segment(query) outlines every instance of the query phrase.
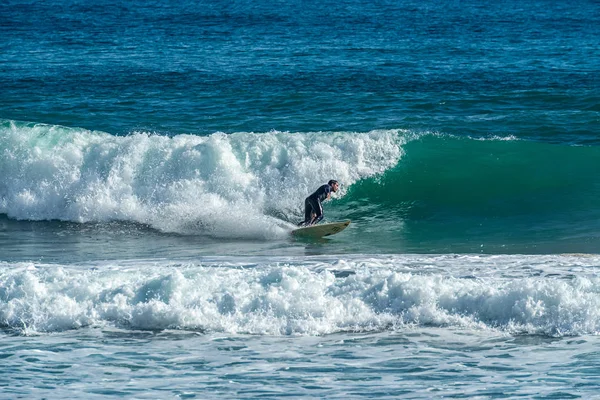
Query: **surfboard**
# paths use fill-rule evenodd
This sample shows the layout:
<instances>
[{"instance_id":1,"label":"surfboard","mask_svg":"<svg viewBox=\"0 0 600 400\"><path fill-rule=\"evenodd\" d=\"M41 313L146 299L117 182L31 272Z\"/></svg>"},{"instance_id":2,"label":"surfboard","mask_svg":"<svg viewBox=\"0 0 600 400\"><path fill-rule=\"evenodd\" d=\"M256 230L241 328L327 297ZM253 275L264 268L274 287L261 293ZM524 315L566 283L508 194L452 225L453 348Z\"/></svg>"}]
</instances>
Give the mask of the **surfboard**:
<instances>
[{"instance_id":1,"label":"surfboard","mask_svg":"<svg viewBox=\"0 0 600 400\"><path fill-rule=\"evenodd\" d=\"M342 231L351 223L350 219L345 221L320 224L314 225L306 227L299 228L292 231L292 235L297 237L314 238L319 238L332 235L338 233Z\"/></svg>"}]
</instances>

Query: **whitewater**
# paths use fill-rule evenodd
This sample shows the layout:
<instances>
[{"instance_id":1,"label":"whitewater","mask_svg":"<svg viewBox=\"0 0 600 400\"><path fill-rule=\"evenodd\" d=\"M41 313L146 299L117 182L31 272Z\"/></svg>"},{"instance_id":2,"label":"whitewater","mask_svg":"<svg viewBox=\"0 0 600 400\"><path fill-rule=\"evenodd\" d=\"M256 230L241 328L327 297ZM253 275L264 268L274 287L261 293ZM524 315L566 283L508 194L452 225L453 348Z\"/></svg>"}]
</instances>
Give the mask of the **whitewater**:
<instances>
[{"instance_id":1,"label":"whitewater","mask_svg":"<svg viewBox=\"0 0 600 400\"><path fill-rule=\"evenodd\" d=\"M80 222L129 221L147 225L165 232L192 233L231 238L274 238L284 233L273 217L294 221L301 219L303 199L313 188L335 177L348 186L361 179L380 174L397 163L402 154L401 144L404 140L397 131L374 131L360 134L344 133L297 133L281 132L224 134L216 133L208 136L180 135L169 137L144 133L133 133L125 137L113 136L105 133L34 124L17 124L13 121L5 121L0 131L0 148L4 149L4 157L0 165L0 212L12 218L31 220L60 220Z\"/></svg>"},{"instance_id":2,"label":"whitewater","mask_svg":"<svg viewBox=\"0 0 600 400\"><path fill-rule=\"evenodd\" d=\"M28 334L63 331L85 327L153 330L174 329L195 332L278 336L285 335L326 335L344 332L392 332L431 326L518 335L527 334L554 337L597 334L600 324L597 295L600 285L598 278L599 256L574 255L554 256L389 256L385 257L367 256L287 258L257 258L209 257L198 260L146 260L102 262L85 265L63 265L32 263L3 263L0 267L0 318L5 328Z\"/></svg>"},{"instance_id":3,"label":"whitewater","mask_svg":"<svg viewBox=\"0 0 600 400\"><path fill-rule=\"evenodd\" d=\"M0 371L13 383L2 390L6 397L71 397L192 398L203 392L218 397L253 398L257 396L382 397L562 397L573 392L572 377L578 375L576 392L594 397L599 321L598 304L600 256L566 254L553 256L435 255L268 257L198 257L175 260L120 260L62 264L34 262L0 263L0 318L4 334L0 349L3 362Z\"/></svg>"}]
</instances>

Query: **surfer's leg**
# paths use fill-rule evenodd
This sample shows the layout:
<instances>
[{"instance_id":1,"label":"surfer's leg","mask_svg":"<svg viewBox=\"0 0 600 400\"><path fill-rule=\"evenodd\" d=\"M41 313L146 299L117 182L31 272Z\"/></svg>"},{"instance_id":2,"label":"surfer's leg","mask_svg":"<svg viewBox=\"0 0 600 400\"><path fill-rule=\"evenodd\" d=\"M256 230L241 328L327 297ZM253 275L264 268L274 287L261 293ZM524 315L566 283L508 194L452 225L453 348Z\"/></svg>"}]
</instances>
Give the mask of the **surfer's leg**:
<instances>
[{"instance_id":1,"label":"surfer's leg","mask_svg":"<svg viewBox=\"0 0 600 400\"><path fill-rule=\"evenodd\" d=\"M311 220L310 225L316 224L316 223L320 222L323 217L323 211L321 203L319 200L314 200L312 206L313 204L314 213Z\"/></svg>"},{"instance_id":2,"label":"surfer's leg","mask_svg":"<svg viewBox=\"0 0 600 400\"><path fill-rule=\"evenodd\" d=\"M306 198L305 203L305 216L304 221L303 221L298 224L299 226L306 225L310 224L311 220L312 220L313 208L309 198Z\"/></svg>"}]
</instances>

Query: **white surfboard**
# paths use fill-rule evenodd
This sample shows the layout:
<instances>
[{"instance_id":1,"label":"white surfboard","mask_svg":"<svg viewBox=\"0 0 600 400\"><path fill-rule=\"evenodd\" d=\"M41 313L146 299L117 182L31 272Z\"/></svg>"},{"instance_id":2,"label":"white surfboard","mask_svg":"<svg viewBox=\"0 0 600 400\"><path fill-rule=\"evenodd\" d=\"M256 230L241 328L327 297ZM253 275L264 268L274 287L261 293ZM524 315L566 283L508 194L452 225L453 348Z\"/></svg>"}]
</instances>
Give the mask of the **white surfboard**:
<instances>
[{"instance_id":1,"label":"white surfboard","mask_svg":"<svg viewBox=\"0 0 600 400\"><path fill-rule=\"evenodd\" d=\"M315 238L319 238L332 235L340 232L346 228L350 223L350 219L345 221L337 222L321 224L314 225L306 227L299 228L292 231L292 235L298 237Z\"/></svg>"}]
</instances>

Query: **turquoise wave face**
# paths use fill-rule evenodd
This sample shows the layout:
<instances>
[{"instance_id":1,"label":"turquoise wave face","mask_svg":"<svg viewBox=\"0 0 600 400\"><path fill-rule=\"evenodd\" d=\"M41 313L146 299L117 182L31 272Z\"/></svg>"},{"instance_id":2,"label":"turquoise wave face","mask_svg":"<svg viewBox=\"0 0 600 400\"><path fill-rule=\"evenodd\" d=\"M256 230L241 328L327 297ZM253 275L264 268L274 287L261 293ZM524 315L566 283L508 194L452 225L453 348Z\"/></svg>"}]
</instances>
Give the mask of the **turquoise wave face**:
<instances>
[{"instance_id":1,"label":"turquoise wave face","mask_svg":"<svg viewBox=\"0 0 600 400\"><path fill-rule=\"evenodd\" d=\"M341 215L347 214L351 219L364 222L375 237L374 242L387 243L390 249L417 251L427 247L441 251L508 251L535 252L562 249L567 250L573 246L594 252L599 240L600 212L598 200L600 193L600 181L596 172L600 149L596 147L557 145L509 139L478 140L439 135L429 135L408 143L403 148L406 154L395 167L379 177L362 180L350 188L346 197L337 204Z\"/></svg>"},{"instance_id":2,"label":"turquoise wave face","mask_svg":"<svg viewBox=\"0 0 600 400\"><path fill-rule=\"evenodd\" d=\"M508 216L518 214L539 214L593 210L598 203L595 199L599 193L600 181L595 170L600 151L598 147L589 147L547 144L517 140L513 138L484 140L437 135L428 135L404 145L405 155L395 167L376 179L366 179L353 186L347 197L348 202L365 200L390 207L404 207L409 204L411 209L434 213L446 209L455 212L486 216Z\"/></svg>"}]
</instances>

